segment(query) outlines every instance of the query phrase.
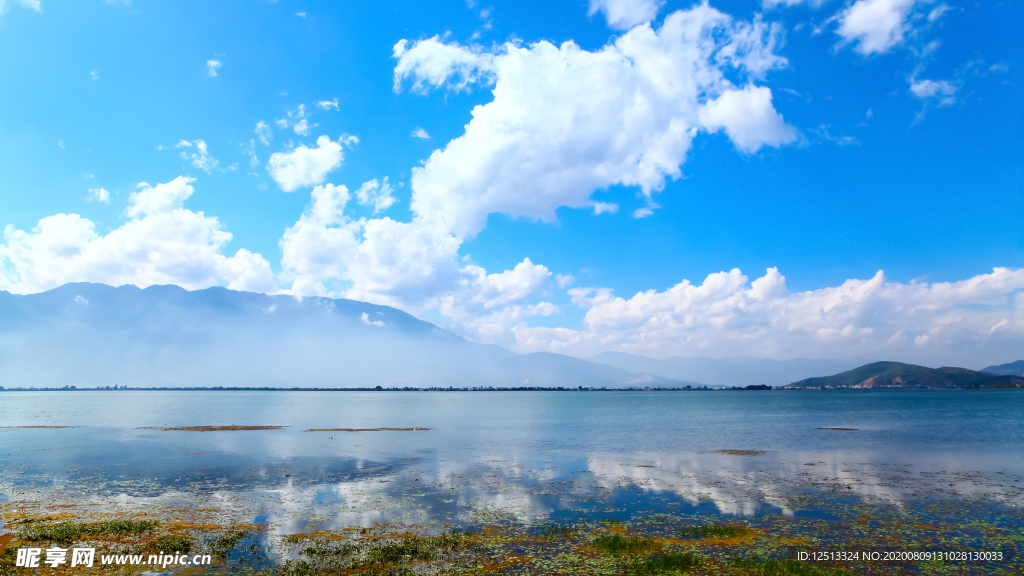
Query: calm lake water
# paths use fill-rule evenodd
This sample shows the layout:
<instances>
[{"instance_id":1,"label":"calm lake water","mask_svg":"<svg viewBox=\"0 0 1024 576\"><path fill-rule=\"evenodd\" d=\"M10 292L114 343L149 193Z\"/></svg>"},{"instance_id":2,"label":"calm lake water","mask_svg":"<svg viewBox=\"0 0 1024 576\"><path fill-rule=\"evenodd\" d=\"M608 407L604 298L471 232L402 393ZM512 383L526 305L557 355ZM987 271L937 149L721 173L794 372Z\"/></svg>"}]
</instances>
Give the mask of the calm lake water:
<instances>
[{"instance_id":1,"label":"calm lake water","mask_svg":"<svg viewBox=\"0 0 1024 576\"><path fill-rule=\"evenodd\" d=\"M926 525L960 510L963 522L986 521L1019 532L1024 495L1024 394L1014 391L791 391L591 392L410 392L78 391L74 392L0 392L0 477L0 501L14 502L45 498L116 505L123 510L161 510L213 506L236 521L270 525L271 533L286 534L388 523L447 526L480 524L482 515L495 514L522 522L630 519L641 513L772 522L803 519L819 528L870 508L880 515L910 516ZM282 430L197 432L159 430L154 428L204 425L287 426ZM431 428L425 431L309 432L316 428L382 428ZM962 541L985 547L983 535ZM63 429L19 428L27 426L75 426Z\"/></svg>"}]
</instances>

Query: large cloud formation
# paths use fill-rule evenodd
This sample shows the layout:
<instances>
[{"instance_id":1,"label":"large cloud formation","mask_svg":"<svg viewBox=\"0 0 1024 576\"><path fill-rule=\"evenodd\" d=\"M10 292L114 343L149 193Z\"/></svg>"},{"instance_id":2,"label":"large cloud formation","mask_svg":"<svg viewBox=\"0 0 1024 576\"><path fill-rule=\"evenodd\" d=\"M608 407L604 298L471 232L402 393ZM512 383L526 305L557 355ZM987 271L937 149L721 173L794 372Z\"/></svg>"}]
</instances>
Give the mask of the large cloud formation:
<instances>
[{"instance_id":1,"label":"large cloud formation","mask_svg":"<svg viewBox=\"0 0 1024 576\"><path fill-rule=\"evenodd\" d=\"M654 1L593 0L591 10L602 12L613 27L640 23L600 50L587 51L572 43L505 44L492 50L433 38L395 45L394 86L425 94L436 89L463 91L493 85L493 100L475 108L465 132L412 171L412 220L403 222L381 215L398 201L387 178L370 180L354 191L327 181L356 137L318 137L315 146L291 146L270 156L266 171L284 192L310 190L310 203L281 237L281 272L275 278L265 258L241 248L232 257L224 253L231 236L218 219L183 207L193 192L192 179L183 177L155 186L143 184L130 196L121 226L101 236L93 222L73 213L45 217L29 232L6 227L0 251L0 288L20 293L37 292L75 281L146 285L170 283L193 289L216 285L274 293L283 285L291 294L342 296L401 308L480 341L501 343L520 351L546 350L585 356L612 349L656 356L885 357L939 364L994 362L1018 354L1024 333L1024 271L1001 268L957 283L888 283L883 275L801 293L790 293L776 268L752 282L738 270L709 275L699 286L686 280L663 292L652 290L621 299L609 287L572 288L567 293L586 314L580 329L530 326L530 319L560 313L551 296L574 281L526 258L503 272L489 272L459 252L465 242L483 229L491 212L552 221L557 207L588 208L597 214L617 211L617 205L594 201L592 194L613 184L635 187L644 203L633 215L649 216L667 179L678 178L697 135L721 133L744 155L796 141L797 132L774 107L771 89L758 84L766 74L787 64L775 51L782 32L758 19L742 23L704 4L668 15L657 29L648 24L662 3ZM840 13L838 32L864 55L876 54L904 41L913 12L905 0L858 0ZM918 98L950 98L951 87L922 79L911 87ZM265 145L271 144L268 125L259 123L256 134ZM352 217L355 203L375 217ZM773 0L765 3L793 5L801 0Z\"/></svg>"},{"instance_id":2,"label":"large cloud formation","mask_svg":"<svg viewBox=\"0 0 1024 576\"><path fill-rule=\"evenodd\" d=\"M417 42L410 48L405 40L396 46L395 83L410 79L416 92L447 83L445 73L459 78L448 85L461 90L473 77L494 81L493 101L475 108L465 134L433 153L422 167L414 168L412 208L420 219L438 223L461 238L471 238L485 226L488 213L500 213L552 221L559 206L578 208L593 206L592 193L615 184L638 187L649 204L668 178L678 178L696 133L723 130L741 151L749 153L795 141L797 132L773 109L770 89L752 84L769 71L787 64L775 51L780 31L762 22L738 22L705 4L669 15L657 31L646 24L637 26L601 50L586 51L570 41L558 46L542 41L525 47L509 43L490 53L452 44L439 46L437 37ZM738 87L726 77L737 73L747 84Z\"/></svg>"},{"instance_id":3,"label":"large cloud formation","mask_svg":"<svg viewBox=\"0 0 1024 576\"><path fill-rule=\"evenodd\" d=\"M525 324L530 317L557 313L559 308L538 298L554 289L550 270L526 258L511 269L495 274L460 259L459 247L483 228L489 213L501 212L551 221L558 206L591 207L596 213L614 211L614 206L590 200L591 193L615 183L636 186L647 200L646 214L653 208L652 195L677 176L697 132L724 132L744 154L793 141L797 134L773 108L771 90L753 83L786 61L775 54L779 31L761 22L741 23L705 5L670 15L658 31L643 23L601 50L585 51L570 42L558 47L544 41L527 46L508 44L491 50L449 42L438 36L411 43L405 39L395 44L395 89L410 83L412 91L423 94L441 88L457 92L494 84L494 100L475 109L465 134L434 153L411 177L413 221L403 223L389 218L353 219L344 214L352 195L346 187L324 184L314 187L306 213L282 236L282 278L296 295L340 295L399 307L432 318L476 339L512 344L511 326ZM309 185L326 181L326 171L313 178L297 167L288 181ZM369 191L379 185L370 180L355 195L362 204L369 204ZM744 78L742 87L726 79L727 73Z\"/></svg>"},{"instance_id":4,"label":"large cloud formation","mask_svg":"<svg viewBox=\"0 0 1024 576\"><path fill-rule=\"evenodd\" d=\"M1024 331L1024 271L1002 268L958 282L940 283L912 282L908 284L887 282L881 270L871 279L851 279L838 286L797 293L789 292L779 271L771 267L763 277L751 281L737 269L709 275L699 286L685 280L664 292L644 291L628 299L614 296L610 289L579 288L569 290L575 304L586 310L583 330L516 327L517 348L523 351L545 350L587 356L609 349L658 357L703 355L721 358L740 355L775 358L822 357L899 358L937 365L976 364L980 362L1000 362L1019 355Z\"/></svg>"},{"instance_id":5,"label":"large cloud formation","mask_svg":"<svg viewBox=\"0 0 1024 576\"><path fill-rule=\"evenodd\" d=\"M71 282L87 281L119 285L129 283L143 287L156 284L177 284L191 290L224 283L233 289L274 293L277 289L268 262L258 254L240 248L231 258L220 253L232 237L216 218L183 208L183 202L193 194L193 179L181 176L167 183L151 186L143 182L130 196L125 214L127 221L105 235L97 235L95 223L77 214L57 214L42 219L32 231L26 232L9 225L4 230L5 245L0 245L0 288L16 293L32 293L46 290Z\"/></svg>"},{"instance_id":6,"label":"large cloud formation","mask_svg":"<svg viewBox=\"0 0 1024 576\"><path fill-rule=\"evenodd\" d=\"M346 187L327 184L313 189L310 202L300 219L286 230L281 240L283 277L292 283L291 292L297 295L340 295L359 300L395 306L425 317L436 310L455 323L451 327L473 336L483 324L477 318L488 316L489 341L507 340L511 344L511 335L507 330L513 321L537 314L549 314L558 309L549 303L522 308L524 301L543 295L550 287L551 272L544 266L534 264L527 258L511 270L489 274L479 266L459 263L460 240L435 224L419 221L404 223L387 218L354 220L344 213L351 196ZM519 315L511 318L509 309L520 306ZM493 323L503 318L507 319L497 330Z\"/></svg>"}]
</instances>

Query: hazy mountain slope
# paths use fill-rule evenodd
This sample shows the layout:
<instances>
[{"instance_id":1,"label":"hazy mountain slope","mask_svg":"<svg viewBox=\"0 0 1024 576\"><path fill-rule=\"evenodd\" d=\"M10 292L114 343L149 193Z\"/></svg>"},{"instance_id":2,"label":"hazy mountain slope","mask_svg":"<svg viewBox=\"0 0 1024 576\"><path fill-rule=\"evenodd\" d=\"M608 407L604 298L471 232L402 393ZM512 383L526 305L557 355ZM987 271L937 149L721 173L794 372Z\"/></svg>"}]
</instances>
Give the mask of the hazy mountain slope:
<instances>
[{"instance_id":1,"label":"hazy mountain slope","mask_svg":"<svg viewBox=\"0 0 1024 576\"><path fill-rule=\"evenodd\" d=\"M895 362L875 362L832 376L811 378L790 384L794 388L819 387L848 387L867 388L890 387L915 388L961 388L965 387L1018 386L1024 384L1024 378L1009 376L1001 376L983 372L951 367L944 367L935 369L914 365Z\"/></svg>"},{"instance_id":2,"label":"hazy mountain slope","mask_svg":"<svg viewBox=\"0 0 1024 576\"><path fill-rule=\"evenodd\" d=\"M633 372L645 372L672 379L702 382L713 386L742 386L755 384L783 385L808 377L832 374L864 364L863 360L817 360L805 359L777 360L750 358L718 359L701 357L691 358L676 357L660 360L637 355L617 352L606 352L589 359Z\"/></svg>"},{"instance_id":3,"label":"hazy mountain slope","mask_svg":"<svg viewBox=\"0 0 1024 576\"><path fill-rule=\"evenodd\" d=\"M998 365L986 367L981 371L993 374L1019 376L1024 377L1024 360L1019 360L1014 362Z\"/></svg>"},{"instance_id":4,"label":"hazy mountain slope","mask_svg":"<svg viewBox=\"0 0 1024 576\"><path fill-rule=\"evenodd\" d=\"M623 379L628 384L641 387L666 385L677 386L704 386L695 382L679 381L650 374L640 374L597 363L547 352L538 352L518 356L511 361L506 361L502 367L512 373L523 375L523 384L527 385L525 380L530 379L530 385L534 385L532 378L563 379L567 386L587 386L588 382L614 374L616 378ZM571 376L563 375L568 368Z\"/></svg>"},{"instance_id":5,"label":"hazy mountain slope","mask_svg":"<svg viewBox=\"0 0 1024 576\"><path fill-rule=\"evenodd\" d=\"M32 295L15 295L0 291L0 387L129 385L134 386L292 386L315 387L410 386L518 386L528 379L531 386L623 386L644 376L551 353L543 362L494 346L473 343L396 309L349 300L266 295L215 288L190 292L175 286L153 286L146 289L79 283Z\"/></svg>"}]
</instances>

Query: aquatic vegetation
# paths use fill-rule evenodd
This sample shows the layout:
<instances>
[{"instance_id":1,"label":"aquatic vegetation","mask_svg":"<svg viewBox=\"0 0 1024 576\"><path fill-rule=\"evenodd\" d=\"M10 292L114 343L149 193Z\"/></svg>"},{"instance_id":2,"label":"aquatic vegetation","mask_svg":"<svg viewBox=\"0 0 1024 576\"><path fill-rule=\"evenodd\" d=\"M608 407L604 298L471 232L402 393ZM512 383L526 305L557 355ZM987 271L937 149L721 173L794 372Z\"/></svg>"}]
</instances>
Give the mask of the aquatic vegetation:
<instances>
[{"instance_id":1,"label":"aquatic vegetation","mask_svg":"<svg viewBox=\"0 0 1024 576\"><path fill-rule=\"evenodd\" d=\"M707 563L707 558L691 552L683 553L669 553L656 556L635 563L627 567L626 572L642 576L667 574L676 572L680 570L702 566Z\"/></svg>"},{"instance_id":2,"label":"aquatic vegetation","mask_svg":"<svg viewBox=\"0 0 1024 576\"><path fill-rule=\"evenodd\" d=\"M156 520L145 520L139 521L128 519L118 519L118 520L90 523L65 522L57 524L38 526L24 531L20 534L25 540L34 541L49 541L66 545L85 537L96 536L121 537L132 534L136 534L153 530L160 524Z\"/></svg>"},{"instance_id":3,"label":"aquatic vegetation","mask_svg":"<svg viewBox=\"0 0 1024 576\"><path fill-rule=\"evenodd\" d=\"M358 469L280 465L235 469L239 482L216 468L217 462L186 463L186 479L137 479L113 463L107 480L95 472L87 479L64 479L59 492L46 494L37 486L53 481L54 469L0 465L0 480L11 499L0 507L15 538L0 556L0 576L16 575L13 552L20 548L95 544L98 554L208 554L216 559L212 573L254 576L431 576L503 574L511 576L653 576L657 575L810 576L886 576L905 568L923 576L1011 574L1018 567L1024 512L1019 506L1024 477L1015 474L921 470L901 462L877 466L851 462L826 463L788 459L784 476L767 459L741 463L753 467L757 475L673 476L667 468L634 476L631 459L612 469L617 476L596 477L590 469L559 468L546 462L537 475L524 468L508 474L497 459L442 474L416 462L402 468L369 461ZM797 550L878 549L945 549L1006 550L1011 561L968 563L797 562L790 559ZM722 513L721 503L759 503L763 485L771 485L773 503L809 514ZM863 487L882 486L901 496L901 509ZM134 567L83 570L80 575L128 576ZM958 494L973 484L985 497ZM38 475L37 484L24 483L23 470ZM113 497L135 489L146 498ZM81 493L104 495L87 501L74 499ZM715 462L735 463L739 458L716 458ZM197 573L181 567L179 576Z\"/></svg>"},{"instance_id":4,"label":"aquatic vegetation","mask_svg":"<svg viewBox=\"0 0 1024 576\"><path fill-rule=\"evenodd\" d=\"M192 539L187 536L169 536L161 538L151 545L150 548L161 553L173 554L174 553L189 553L192 549L193 543Z\"/></svg>"},{"instance_id":5,"label":"aquatic vegetation","mask_svg":"<svg viewBox=\"0 0 1024 576\"><path fill-rule=\"evenodd\" d=\"M360 548L347 542L339 544L335 542L320 540L314 540L312 543L301 549L300 553L305 556L309 557L322 559L327 558L346 558L351 556L358 552ZM286 542L290 541L286 538ZM294 538L291 542L295 542Z\"/></svg>"},{"instance_id":6,"label":"aquatic vegetation","mask_svg":"<svg viewBox=\"0 0 1024 576\"><path fill-rule=\"evenodd\" d=\"M436 536L405 534L383 535L362 530L359 537L340 539L338 534L306 535L296 535L285 537L282 541L286 546L299 547L299 553L304 559L281 562L269 573L278 576L304 576L316 574L409 575L416 574L406 565L414 563L421 568L427 565L432 566L438 574L463 564L455 551L471 548L466 533L460 530L449 531Z\"/></svg>"},{"instance_id":7,"label":"aquatic vegetation","mask_svg":"<svg viewBox=\"0 0 1024 576\"><path fill-rule=\"evenodd\" d=\"M210 539L205 543L205 547L215 558L227 558L238 545L241 541L249 536L249 532L245 531L231 531L227 533Z\"/></svg>"},{"instance_id":8,"label":"aquatic vegetation","mask_svg":"<svg viewBox=\"0 0 1024 576\"><path fill-rule=\"evenodd\" d=\"M699 525L697 526L686 526L677 530L678 535L687 537L704 538L731 538L749 533L750 529L742 526L726 525Z\"/></svg>"},{"instance_id":9,"label":"aquatic vegetation","mask_svg":"<svg viewBox=\"0 0 1024 576\"><path fill-rule=\"evenodd\" d=\"M577 528L573 526L561 525L553 523L543 525L541 530L543 538L548 541L561 540L566 540L575 538L578 532Z\"/></svg>"},{"instance_id":10,"label":"aquatic vegetation","mask_svg":"<svg viewBox=\"0 0 1024 576\"><path fill-rule=\"evenodd\" d=\"M599 549L609 554L632 553L649 550L659 546L657 542L650 538L635 536L624 536L616 534L600 534L593 538L592 544Z\"/></svg>"}]
</instances>

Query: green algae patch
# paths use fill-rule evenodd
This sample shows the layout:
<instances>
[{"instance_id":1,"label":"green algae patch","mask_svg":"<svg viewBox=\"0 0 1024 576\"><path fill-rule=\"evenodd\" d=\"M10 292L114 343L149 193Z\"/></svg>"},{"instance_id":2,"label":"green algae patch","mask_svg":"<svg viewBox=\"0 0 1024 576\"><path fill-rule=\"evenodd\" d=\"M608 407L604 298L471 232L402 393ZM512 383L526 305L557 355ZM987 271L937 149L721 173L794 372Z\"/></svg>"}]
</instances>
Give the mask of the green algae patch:
<instances>
[{"instance_id":1,"label":"green algae patch","mask_svg":"<svg viewBox=\"0 0 1024 576\"><path fill-rule=\"evenodd\" d=\"M709 560L704 556L691 552L684 553L670 553L658 555L626 566L626 572L640 576L657 576L676 573L681 570L685 570L705 566Z\"/></svg>"},{"instance_id":2,"label":"green algae patch","mask_svg":"<svg viewBox=\"0 0 1024 576\"><path fill-rule=\"evenodd\" d=\"M681 537L700 538L734 538L750 534L752 530L746 526L720 525L711 524L709 525L685 526L677 530L676 534Z\"/></svg>"},{"instance_id":3,"label":"green algae patch","mask_svg":"<svg viewBox=\"0 0 1024 576\"><path fill-rule=\"evenodd\" d=\"M149 520L138 521L129 519L114 520L92 523L64 522L59 524L38 526L22 531L20 535L25 540L35 542L51 542L66 545L84 538L93 537L110 537L117 538L152 531L159 525L159 521Z\"/></svg>"},{"instance_id":4,"label":"green algae patch","mask_svg":"<svg viewBox=\"0 0 1024 576\"><path fill-rule=\"evenodd\" d=\"M593 538L592 545L602 551L609 554L634 553L645 551L660 547L658 542L650 538L638 536L624 536L617 534L600 534Z\"/></svg>"},{"instance_id":5,"label":"green algae patch","mask_svg":"<svg viewBox=\"0 0 1024 576\"><path fill-rule=\"evenodd\" d=\"M561 525L553 523L543 525L541 530L542 536L546 541L568 540L575 539L580 529L573 526Z\"/></svg>"},{"instance_id":6,"label":"green algae patch","mask_svg":"<svg viewBox=\"0 0 1024 576\"><path fill-rule=\"evenodd\" d=\"M177 553L187 553L191 551L194 545L193 539L187 536L167 536L160 539L150 545L149 549L155 552L172 554Z\"/></svg>"}]
</instances>

